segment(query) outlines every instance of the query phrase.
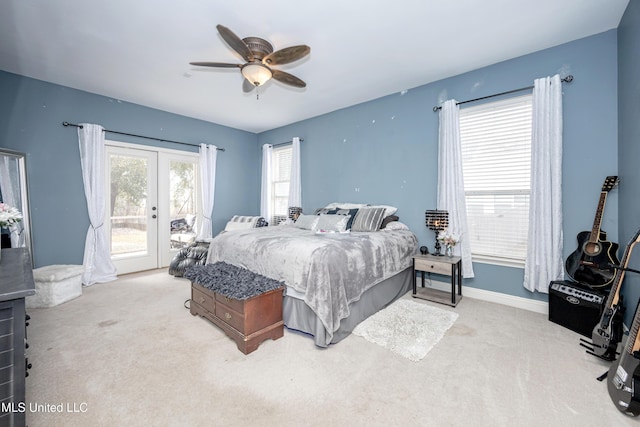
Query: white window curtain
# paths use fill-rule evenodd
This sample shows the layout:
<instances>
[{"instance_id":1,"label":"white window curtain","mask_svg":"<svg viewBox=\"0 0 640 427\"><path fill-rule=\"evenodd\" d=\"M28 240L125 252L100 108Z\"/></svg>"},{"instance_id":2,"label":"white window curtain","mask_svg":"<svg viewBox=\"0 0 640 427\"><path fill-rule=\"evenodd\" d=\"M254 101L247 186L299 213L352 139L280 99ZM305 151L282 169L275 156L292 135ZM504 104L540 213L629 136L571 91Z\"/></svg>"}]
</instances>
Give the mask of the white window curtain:
<instances>
[{"instance_id":1,"label":"white window curtain","mask_svg":"<svg viewBox=\"0 0 640 427\"><path fill-rule=\"evenodd\" d=\"M86 286L111 281L117 279L117 271L110 257L109 242L105 231L104 222L106 206L105 189L105 161L104 130L102 126L83 123L78 128L79 145L84 186L90 223L86 238L83 263L84 269L82 276L82 283Z\"/></svg>"},{"instance_id":2,"label":"white window curtain","mask_svg":"<svg viewBox=\"0 0 640 427\"><path fill-rule=\"evenodd\" d=\"M548 293L549 283L554 280L562 280L564 276L563 260L562 203L561 183L562 179L562 83L559 75L534 80L533 96L532 133L531 184L527 257L525 262L524 285L527 290Z\"/></svg>"},{"instance_id":3,"label":"white window curtain","mask_svg":"<svg viewBox=\"0 0 640 427\"><path fill-rule=\"evenodd\" d=\"M462 274L464 278L474 278L470 241L467 237L468 231L463 175L459 120L459 108L454 100L449 100L444 102L440 111L439 137L438 174L438 184L437 209L448 211L449 219L449 231L459 236L459 242L454 248L454 254L462 257Z\"/></svg>"},{"instance_id":4,"label":"white window curtain","mask_svg":"<svg viewBox=\"0 0 640 427\"><path fill-rule=\"evenodd\" d=\"M212 215L214 204L215 185L216 177L217 147L214 145L200 144L199 155L199 165L201 181L202 212L203 220L198 232L197 239L201 240L211 238L213 233L212 228Z\"/></svg>"},{"instance_id":5,"label":"white window curtain","mask_svg":"<svg viewBox=\"0 0 640 427\"><path fill-rule=\"evenodd\" d=\"M20 182L19 178L19 174L16 160L3 155L0 171L0 191L2 195L4 203L19 210L21 209L20 192L20 187L16 184ZM9 226L11 246L14 248L25 246L24 222L20 221Z\"/></svg>"},{"instance_id":6,"label":"white window curtain","mask_svg":"<svg viewBox=\"0 0 640 427\"><path fill-rule=\"evenodd\" d=\"M261 206L260 215L266 220L271 222L271 192L272 170L272 165L273 147L269 144L265 144L263 147L262 168L261 189Z\"/></svg>"},{"instance_id":7,"label":"white window curtain","mask_svg":"<svg viewBox=\"0 0 640 427\"><path fill-rule=\"evenodd\" d=\"M300 156L300 141L299 137L294 137L292 140L292 153L290 177L290 181L288 203L288 207L302 207L301 196L301 179Z\"/></svg>"}]
</instances>

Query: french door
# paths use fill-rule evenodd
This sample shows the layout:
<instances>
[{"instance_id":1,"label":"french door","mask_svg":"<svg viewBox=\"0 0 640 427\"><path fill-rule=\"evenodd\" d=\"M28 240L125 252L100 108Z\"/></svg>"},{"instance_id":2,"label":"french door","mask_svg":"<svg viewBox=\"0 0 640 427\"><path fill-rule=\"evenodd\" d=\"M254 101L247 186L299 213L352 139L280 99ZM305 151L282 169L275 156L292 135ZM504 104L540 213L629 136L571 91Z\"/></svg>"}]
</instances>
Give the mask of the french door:
<instances>
[{"instance_id":1,"label":"french door","mask_svg":"<svg viewBox=\"0 0 640 427\"><path fill-rule=\"evenodd\" d=\"M195 241L198 225L201 221L198 185L198 158L196 154L190 154L169 150L154 150L121 143L108 144L106 150L107 174L106 179L107 233L110 239L111 257L117 269L118 275L168 266L177 251Z\"/></svg>"}]
</instances>

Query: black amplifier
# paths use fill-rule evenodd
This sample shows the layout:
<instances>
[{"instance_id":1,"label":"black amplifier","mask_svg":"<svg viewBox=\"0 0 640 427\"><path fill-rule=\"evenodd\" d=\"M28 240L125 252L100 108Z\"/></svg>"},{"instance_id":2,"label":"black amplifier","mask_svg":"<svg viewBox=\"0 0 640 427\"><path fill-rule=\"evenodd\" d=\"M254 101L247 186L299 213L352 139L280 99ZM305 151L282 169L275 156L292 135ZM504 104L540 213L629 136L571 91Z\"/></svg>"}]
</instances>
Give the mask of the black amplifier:
<instances>
[{"instance_id":1,"label":"black amplifier","mask_svg":"<svg viewBox=\"0 0 640 427\"><path fill-rule=\"evenodd\" d=\"M596 291L591 290L584 287L575 282L565 281L551 281L549 291L549 320L576 332L586 337L591 338L594 327L599 321L606 302L606 296Z\"/></svg>"}]
</instances>

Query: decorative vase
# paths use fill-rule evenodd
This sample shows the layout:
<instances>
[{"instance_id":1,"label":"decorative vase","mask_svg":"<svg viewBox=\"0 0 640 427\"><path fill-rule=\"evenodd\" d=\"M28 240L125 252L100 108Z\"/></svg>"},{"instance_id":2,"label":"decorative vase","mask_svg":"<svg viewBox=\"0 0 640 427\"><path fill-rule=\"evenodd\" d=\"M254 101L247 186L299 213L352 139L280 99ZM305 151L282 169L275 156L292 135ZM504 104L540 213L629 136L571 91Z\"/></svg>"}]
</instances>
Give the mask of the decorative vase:
<instances>
[{"instance_id":1,"label":"decorative vase","mask_svg":"<svg viewBox=\"0 0 640 427\"><path fill-rule=\"evenodd\" d=\"M453 246L451 245L447 245L446 248L446 256L451 257L453 256Z\"/></svg>"}]
</instances>

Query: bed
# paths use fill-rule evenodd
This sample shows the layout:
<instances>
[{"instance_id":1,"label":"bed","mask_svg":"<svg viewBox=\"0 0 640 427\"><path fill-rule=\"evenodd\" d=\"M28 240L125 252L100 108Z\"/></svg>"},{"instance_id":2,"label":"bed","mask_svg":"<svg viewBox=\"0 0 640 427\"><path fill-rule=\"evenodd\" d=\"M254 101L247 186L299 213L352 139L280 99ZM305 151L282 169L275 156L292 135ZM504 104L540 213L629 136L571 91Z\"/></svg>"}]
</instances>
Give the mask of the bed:
<instances>
[{"instance_id":1,"label":"bed","mask_svg":"<svg viewBox=\"0 0 640 427\"><path fill-rule=\"evenodd\" d=\"M313 215L302 215L295 224L227 231L215 237L210 243L207 263L223 261L285 283L285 294L283 302L283 319L286 327L313 335L315 344L320 347L326 347L347 337L358 323L405 294L412 286L412 257L417 251L417 237L405 226L389 226L383 230L341 232L319 228L318 222L326 214L320 214L313 224L307 222L314 221Z\"/></svg>"}]
</instances>

